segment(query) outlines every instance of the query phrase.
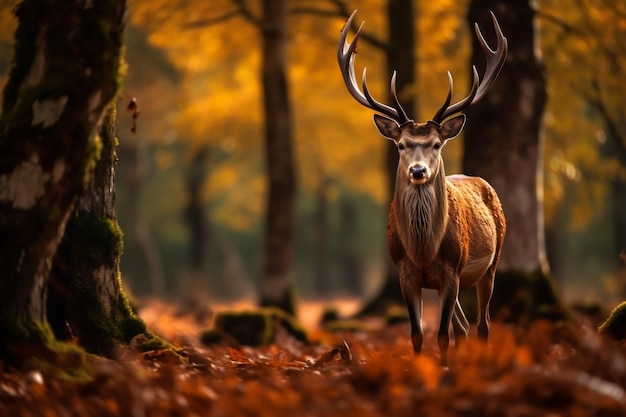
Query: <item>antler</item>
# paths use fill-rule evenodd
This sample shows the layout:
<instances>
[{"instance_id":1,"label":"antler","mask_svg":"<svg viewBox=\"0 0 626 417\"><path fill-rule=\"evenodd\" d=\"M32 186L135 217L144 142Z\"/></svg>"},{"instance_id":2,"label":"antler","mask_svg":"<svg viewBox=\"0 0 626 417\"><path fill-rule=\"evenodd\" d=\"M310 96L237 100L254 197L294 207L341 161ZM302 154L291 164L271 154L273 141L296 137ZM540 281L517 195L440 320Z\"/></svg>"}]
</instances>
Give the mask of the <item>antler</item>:
<instances>
[{"instance_id":1,"label":"antler","mask_svg":"<svg viewBox=\"0 0 626 417\"><path fill-rule=\"evenodd\" d=\"M356 13L356 9L348 19L341 33L338 45L337 55L339 64L344 81L348 90L355 99L363 105L371 109L384 114L394 119L400 124L410 121L404 110L398 100L396 90L396 73L395 70L391 78L390 91L393 103L393 107L386 105L375 100L371 95L368 89L366 81L366 69L363 70L362 80L363 92L360 91L355 78L354 64L357 42L364 24L362 22L354 37L351 44L346 41L351 24Z\"/></svg>"},{"instance_id":2,"label":"antler","mask_svg":"<svg viewBox=\"0 0 626 417\"><path fill-rule=\"evenodd\" d=\"M436 113L432 120L437 123L440 123L448 117L456 113L462 112L484 97L496 80L504 64L506 58L508 47L508 43L502 32L495 16L491 11L491 16L493 21L497 38L497 46L495 51L489 47L484 38L477 23L475 25L476 34L481 47L486 57L487 63L483 81L479 83L479 77L475 66L472 67L473 71L473 83L469 95L462 100L450 106L453 86L452 74L448 70L449 84L449 89L447 97L443 104Z\"/></svg>"}]
</instances>

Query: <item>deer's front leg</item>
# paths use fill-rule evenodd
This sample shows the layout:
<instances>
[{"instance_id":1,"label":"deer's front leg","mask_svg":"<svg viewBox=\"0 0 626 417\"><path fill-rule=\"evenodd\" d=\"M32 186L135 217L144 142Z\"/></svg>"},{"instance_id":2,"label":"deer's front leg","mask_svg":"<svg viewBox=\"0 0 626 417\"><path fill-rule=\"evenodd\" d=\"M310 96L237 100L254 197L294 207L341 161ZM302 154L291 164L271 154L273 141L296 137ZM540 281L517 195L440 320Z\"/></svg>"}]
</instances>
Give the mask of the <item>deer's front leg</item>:
<instances>
[{"instance_id":1,"label":"deer's front leg","mask_svg":"<svg viewBox=\"0 0 626 417\"><path fill-rule=\"evenodd\" d=\"M423 334L422 321L421 321L423 305L422 298L422 291L421 287L415 287L410 285L405 280L401 278L401 288L408 312L411 326L411 339L414 352L420 354L423 342Z\"/></svg>"},{"instance_id":2,"label":"deer's front leg","mask_svg":"<svg viewBox=\"0 0 626 417\"><path fill-rule=\"evenodd\" d=\"M438 334L438 341L441 357L441 366L447 366L448 360L447 354L449 343L449 332L451 321L457 301L459 288L459 283L454 273L452 277L446 276L443 280L443 286L440 293L441 299L441 319Z\"/></svg>"}]
</instances>

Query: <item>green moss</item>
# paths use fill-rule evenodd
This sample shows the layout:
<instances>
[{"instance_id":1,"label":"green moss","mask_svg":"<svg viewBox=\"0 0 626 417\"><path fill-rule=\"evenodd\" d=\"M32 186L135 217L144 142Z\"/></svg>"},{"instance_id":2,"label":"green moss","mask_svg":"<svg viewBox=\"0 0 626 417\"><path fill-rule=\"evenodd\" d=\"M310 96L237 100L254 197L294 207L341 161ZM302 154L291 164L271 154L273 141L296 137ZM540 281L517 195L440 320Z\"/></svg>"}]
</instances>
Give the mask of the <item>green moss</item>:
<instances>
[{"instance_id":1,"label":"green moss","mask_svg":"<svg viewBox=\"0 0 626 417\"><path fill-rule=\"evenodd\" d=\"M76 245L79 247L90 248L86 255L91 258L91 263L112 266L118 261L123 251L123 234L117 222L111 219L98 217L94 214L83 212L78 212L69 221L66 227L66 233L70 234L72 238L72 245Z\"/></svg>"},{"instance_id":2,"label":"green moss","mask_svg":"<svg viewBox=\"0 0 626 417\"><path fill-rule=\"evenodd\" d=\"M327 323L336 321L340 319L339 311L334 307L326 307L323 311L319 321L319 324L323 325Z\"/></svg>"},{"instance_id":3,"label":"green moss","mask_svg":"<svg viewBox=\"0 0 626 417\"><path fill-rule=\"evenodd\" d=\"M409 321L409 317L407 309L399 306L389 307L385 316L385 321L387 326L391 326L400 323L405 323Z\"/></svg>"},{"instance_id":4,"label":"green moss","mask_svg":"<svg viewBox=\"0 0 626 417\"><path fill-rule=\"evenodd\" d=\"M152 334L153 337L142 343L138 350L141 352L146 352L155 350L166 349L173 349L172 345L166 342L162 339L158 337L154 337Z\"/></svg>"},{"instance_id":5,"label":"green moss","mask_svg":"<svg viewBox=\"0 0 626 417\"><path fill-rule=\"evenodd\" d=\"M368 330L368 329L365 323L357 319L347 319L343 320L339 320L327 323L324 325L324 329L330 332L350 332L354 333L359 332L364 332Z\"/></svg>"},{"instance_id":6,"label":"green moss","mask_svg":"<svg viewBox=\"0 0 626 417\"><path fill-rule=\"evenodd\" d=\"M233 338L238 344L252 346L262 346L271 344L274 340L275 332L274 322L269 314L262 311L246 311L244 312L224 312L220 313L216 316L215 325L217 331L227 334Z\"/></svg>"},{"instance_id":7,"label":"green moss","mask_svg":"<svg viewBox=\"0 0 626 417\"><path fill-rule=\"evenodd\" d=\"M16 342L20 343L49 344L54 341L54 336L50 328L47 323L28 322L20 321L16 322L14 318L3 315L0 318L0 341L2 346Z\"/></svg>"},{"instance_id":8,"label":"green moss","mask_svg":"<svg viewBox=\"0 0 626 417\"><path fill-rule=\"evenodd\" d=\"M206 346L221 345L219 344L233 346L238 345L237 341L231 338L220 330L213 328L202 331L200 335L200 342Z\"/></svg>"},{"instance_id":9,"label":"green moss","mask_svg":"<svg viewBox=\"0 0 626 417\"><path fill-rule=\"evenodd\" d=\"M77 380L89 379L90 375L86 361L86 353L81 347L68 343L64 343L56 341L48 323L26 322L17 322L12 318L3 316L0 320L0 357L10 364L22 370L34 369L68 379Z\"/></svg>"},{"instance_id":10,"label":"green moss","mask_svg":"<svg viewBox=\"0 0 626 417\"><path fill-rule=\"evenodd\" d=\"M103 153L103 141L101 135L96 135L91 143L88 144L86 158L84 158L84 166L81 171L85 173L83 179L83 185L87 185L96 166Z\"/></svg>"},{"instance_id":11,"label":"green moss","mask_svg":"<svg viewBox=\"0 0 626 417\"><path fill-rule=\"evenodd\" d=\"M621 303L613 309L606 321L599 327L598 332L604 335L609 336L617 340L621 341L626 339L626 301Z\"/></svg>"},{"instance_id":12,"label":"green moss","mask_svg":"<svg viewBox=\"0 0 626 417\"><path fill-rule=\"evenodd\" d=\"M40 355L33 355L26 358L22 366L25 369L36 369L42 372L66 379L77 381L88 381L92 379L91 371L86 360L87 358L86 352L79 346L70 343L54 342L42 348Z\"/></svg>"},{"instance_id":13,"label":"green moss","mask_svg":"<svg viewBox=\"0 0 626 417\"><path fill-rule=\"evenodd\" d=\"M248 311L226 311L218 313L215 320L214 334L203 333L205 338L210 339L214 338L216 334L226 335L222 340L228 340L240 345L257 346L269 345L275 341L277 330L279 326L285 330L291 335L297 339L306 342L307 338L306 332L297 322L295 318L280 309L271 307Z\"/></svg>"}]
</instances>

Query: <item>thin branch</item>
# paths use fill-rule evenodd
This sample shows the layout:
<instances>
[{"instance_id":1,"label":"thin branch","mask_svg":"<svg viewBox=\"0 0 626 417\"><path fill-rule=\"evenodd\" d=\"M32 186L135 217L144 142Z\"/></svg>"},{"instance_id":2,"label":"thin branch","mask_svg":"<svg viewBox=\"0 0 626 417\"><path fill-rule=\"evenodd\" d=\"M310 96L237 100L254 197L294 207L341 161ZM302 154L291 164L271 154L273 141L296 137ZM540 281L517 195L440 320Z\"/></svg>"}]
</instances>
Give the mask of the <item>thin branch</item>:
<instances>
[{"instance_id":1,"label":"thin branch","mask_svg":"<svg viewBox=\"0 0 626 417\"><path fill-rule=\"evenodd\" d=\"M242 15L245 18L251 23L258 27L262 27L263 23L263 19L260 18L254 15L252 11L248 6L245 0L230 0L239 6L239 11Z\"/></svg>"},{"instance_id":2,"label":"thin branch","mask_svg":"<svg viewBox=\"0 0 626 417\"><path fill-rule=\"evenodd\" d=\"M222 15L211 18L198 20L187 23L184 28L185 30L193 29L202 28L222 23L242 14L241 10L237 9L226 13Z\"/></svg>"},{"instance_id":3,"label":"thin branch","mask_svg":"<svg viewBox=\"0 0 626 417\"><path fill-rule=\"evenodd\" d=\"M609 134L609 138L613 138L618 148L621 155L620 160L626 160L626 141L624 137L621 133L617 122L613 117L609 109L602 99L602 94L600 85L598 79L595 77L590 81L595 94L583 91L581 91L582 96L590 103L596 107L606 124Z\"/></svg>"},{"instance_id":4,"label":"thin branch","mask_svg":"<svg viewBox=\"0 0 626 417\"><path fill-rule=\"evenodd\" d=\"M335 11L311 7L296 7L289 10L290 14L306 14L324 17L329 17L331 18L340 17L347 20L351 13L348 9L344 1L340 0L329 0L329 2L335 5L336 9ZM389 50L389 44L377 37L367 32L362 32L361 39L374 47L384 51ZM359 26L354 20L351 25L352 32L356 32Z\"/></svg>"},{"instance_id":5,"label":"thin branch","mask_svg":"<svg viewBox=\"0 0 626 417\"><path fill-rule=\"evenodd\" d=\"M536 16L544 20L553 24L562 29L567 33L585 37L587 34L582 30L580 28L570 24L564 20L560 17L546 12L541 10L536 10Z\"/></svg>"},{"instance_id":6,"label":"thin branch","mask_svg":"<svg viewBox=\"0 0 626 417\"><path fill-rule=\"evenodd\" d=\"M339 11L336 11L321 9L313 7L295 7L289 10L289 14L297 15L300 14L305 14L318 16L325 17L341 17L345 16Z\"/></svg>"}]
</instances>

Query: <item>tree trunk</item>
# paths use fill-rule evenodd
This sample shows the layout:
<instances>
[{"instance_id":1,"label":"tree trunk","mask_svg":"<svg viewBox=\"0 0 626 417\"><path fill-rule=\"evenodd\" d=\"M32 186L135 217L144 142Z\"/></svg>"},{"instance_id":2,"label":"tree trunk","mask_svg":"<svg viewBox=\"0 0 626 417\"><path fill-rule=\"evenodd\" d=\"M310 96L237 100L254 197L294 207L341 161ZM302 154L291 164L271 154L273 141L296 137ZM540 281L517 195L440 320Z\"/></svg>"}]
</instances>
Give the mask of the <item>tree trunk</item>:
<instances>
[{"instance_id":1,"label":"tree trunk","mask_svg":"<svg viewBox=\"0 0 626 417\"><path fill-rule=\"evenodd\" d=\"M64 236L55 256L50 281L50 291L48 319L58 340L72 336L78 337L79 342L89 352L112 357L119 345L128 343L135 335L142 334L154 338L145 325L131 310L129 303L122 290L119 265L123 247L122 234L117 222L115 207L114 165L116 160L115 112L112 108L104 120L100 136L102 143L101 154L90 180L80 197L66 228Z\"/></svg>"},{"instance_id":2,"label":"tree trunk","mask_svg":"<svg viewBox=\"0 0 626 417\"><path fill-rule=\"evenodd\" d=\"M316 187L314 194L314 203L313 222L314 228L312 262L313 260L314 282L314 296L321 298L327 296L333 292L331 263L330 230L328 191L330 181L326 175L320 170L319 175L319 182Z\"/></svg>"},{"instance_id":3,"label":"tree trunk","mask_svg":"<svg viewBox=\"0 0 626 417\"><path fill-rule=\"evenodd\" d=\"M489 10L494 12L508 41L509 48L507 61L492 89L483 100L469 109L465 128L463 166L465 174L483 177L496 189L503 206L507 222L507 231L496 280L492 310L494 316L511 301L511 297L521 296L519 291L526 291L520 313L532 310L532 315L540 308L548 306L561 310L548 275L549 271L545 253L543 219L543 180L542 175L543 117L547 96L544 66L537 52L538 36L533 8L530 1L482 0L472 0L467 18L472 27L477 21L490 45L496 45ZM484 71L484 54L474 37L472 60L476 64L480 74ZM515 315L507 307L509 318L514 320ZM527 283L525 277L532 281Z\"/></svg>"},{"instance_id":4,"label":"tree trunk","mask_svg":"<svg viewBox=\"0 0 626 417\"><path fill-rule=\"evenodd\" d=\"M119 89L119 70L123 38L125 4L123 0L94 2L87 8L83 2L25 0L15 9L18 20L14 58L4 96L0 129L0 268L3 272L0 284L0 354L7 354L5 348L12 343L27 341L39 343L52 339L52 335L46 322L46 286L52 260L74 205L88 178L100 150L101 142L97 132L105 110Z\"/></svg>"},{"instance_id":5,"label":"tree trunk","mask_svg":"<svg viewBox=\"0 0 626 417\"><path fill-rule=\"evenodd\" d=\"M196 151L187 169L186 175L187 195L187 206L185 209L185 219L188 229L190 237L190 253L189 264L192 282L191 285L192 294L189 294L189 298L197 302L202 299L202 295L206 293L207 277L206 259L208 255L208 226L201 198L202 185L206 176L206 163L209 151L208 145Z\"/></svg>"},{"instance_id":6,"label":"tree trunk","mask_svg":"<svg viewBox=\"0 0 626 417\"><path fill-rule=\"evenodd\" d=\"M265 122L266 167L269 181L266 213L265 238L263 251L264 259L260 289L260 306L276 306L290 313L295 313L295 301L293 297L294 270L293 263L295 176L293 150L292 125L285 67L287 41L285 33L286 19L286 0L263 0L263 20L261 24L263 38L262 65L262 76Z\"/></svg>"},{"instance_id":7,"label":"tree trunk","mask_svg":"<svg viewBox=\"0 0 626 417\"><path fill-rule=\"evenodd\" d=\"M414 53L417 36L414 25L414 0L389 0L387 4L387 16L389 32L388 48L386 52L386 62L387 72L391 75L393 71L397 71L397 81L396 85L400 101L408 116L415 118L418 111L416 98L414 94L407 94L405 90L414 86L417 81L416 77L417 63ZM390 256L385 253L385 267L383 284L372 300L367 303L359 314L363 315L380 313L385 311L389 305L397 304L404 305L399 283L399 275L397 269ZM395 188L395 179L398 161L398 152L396 147L389 144L386 151L386 158L387 186L390 202Z\"/></svg>"}]
</instances>

